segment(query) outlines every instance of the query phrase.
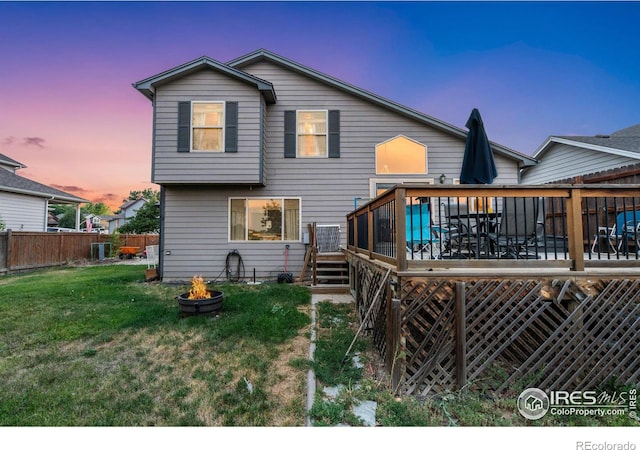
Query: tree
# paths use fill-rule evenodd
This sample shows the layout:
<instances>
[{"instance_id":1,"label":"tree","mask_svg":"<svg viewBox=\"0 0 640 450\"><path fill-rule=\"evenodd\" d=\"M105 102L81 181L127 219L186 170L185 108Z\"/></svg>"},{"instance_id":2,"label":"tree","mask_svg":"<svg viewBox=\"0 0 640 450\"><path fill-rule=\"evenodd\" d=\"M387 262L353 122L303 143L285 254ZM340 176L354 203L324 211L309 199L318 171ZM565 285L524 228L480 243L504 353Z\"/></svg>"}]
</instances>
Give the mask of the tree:
<instances>
[{"instance_id":1,"label":"tree","mask_svg":"<svg viewBox=\"0 0 640 450\"><path fill-rule=\"evenodd\" d=\"M93 214L98 216L103 215L109 215L111 212L110 208L102 202L97 203L88 203L81 207L81 211L83 215Z\"/></svg>"},{"instance_id":2,"label":"tree","mask_svg":"<svg viewBox=\"0 0 640 450\"><path fill-rule=\"evenodd\" d=\"M124 225L117 230L121 233L131 233L135 234L158 233L160 228L159 211L156 202L147 201L141 208L136 211L136 215L132 218Z\"/></svg>"},{"instance_id":3,"label":"tree","mask_svg":"<svg viewBox=\"0 0 640 450\"><path fill-rule=\"evenodd\" d=\"M150 188L147 188L143 190L134 190L130 191L128 198L124 199L124 202L135 200L139 198L144 198L151 202L157 203L159 200L159 191L156 191Z\"/></svg>"},{"instance_id":4,"label":"tree","mask_svg":"<svg viewBox=\"0 0 640 450\"><path fill-rule=\"evenodd\" d=\"M75 229L76 225L76 207L72 205L59 205L55 208L54 213L58 218L58 227L65 228L71 228Z\"/></svg>"}]
</instances>

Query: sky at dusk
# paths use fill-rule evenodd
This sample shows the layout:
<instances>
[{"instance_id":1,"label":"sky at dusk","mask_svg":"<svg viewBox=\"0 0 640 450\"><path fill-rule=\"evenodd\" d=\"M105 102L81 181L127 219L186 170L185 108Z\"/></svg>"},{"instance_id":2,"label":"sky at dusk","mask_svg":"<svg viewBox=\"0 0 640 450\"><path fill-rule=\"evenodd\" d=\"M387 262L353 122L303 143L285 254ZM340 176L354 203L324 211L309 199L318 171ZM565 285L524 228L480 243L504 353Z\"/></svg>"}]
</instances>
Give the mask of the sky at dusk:
<instances>
[{"instance_id":1,"label":"sky at dusk","mask_svg":"<svg viewBox=\"0 0 640 450\"><path fill-rule=\"evenodd\" d=\"M0 152L28 166L17 174L116 209L131 190L157 186L150 183L152 104L132 87L133 83L204 55L225 62L261 47L464 129L472 107L480 109L489 139L531 156L549 135L592 135L612 132L640 122L640 2L264 2L0 2Z\"/></svg>"}]
</instances>

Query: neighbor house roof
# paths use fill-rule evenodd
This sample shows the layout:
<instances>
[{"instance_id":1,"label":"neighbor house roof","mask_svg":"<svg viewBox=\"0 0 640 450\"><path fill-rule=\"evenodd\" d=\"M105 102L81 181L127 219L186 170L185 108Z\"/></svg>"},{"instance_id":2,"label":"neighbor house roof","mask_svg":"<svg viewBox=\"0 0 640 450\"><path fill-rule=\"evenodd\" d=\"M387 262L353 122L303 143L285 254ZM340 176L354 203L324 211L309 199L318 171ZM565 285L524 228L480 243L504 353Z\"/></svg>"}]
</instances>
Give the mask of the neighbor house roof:
<instances>
[{"instance_id":1,"label":"neighbor house roof","mask_svg":"<svg viewBox=\"0 0 640 450\"><path fill-rule=\"evenodd\" d=\"M538 149L532 157L538 159L555 143L570 145L576 147L612 154L640 160L640 123L617 131L607 135L599 134L592 136L549 136L545 142Z\"/></svg>"},{"instance_id":2,"label":"neighbor house roof","mask_svg":"<svg viewBox=\"0 0 640 450\"><path fill-rule=\"evenodd\" d=\"M0 165L3 165L10 166L16 169L22 168L26 168L27 167L23 164L13 159L8 157L5 155L0 153Z\"/></svg>"},{"instance_id":3,"label":"neighbor house roof","mask_svg":"<svg viewBox=\"0 0 640 450\"><path fill-rule=\"evenodd\" d=\"M280 65L328 85L341 90L408 117L431 126L461 139L466 139L467 131L448 123L372 93L326 74L320 72L264 49L260 49L248 54L227 62L228 66L240 69L257 61L266 60ZM535 165L536 161L531 157L494 142L490 142L492 149L497 153L520 162L523 167Z\"/></svg>"},{"instance_id":4,"label":"neighbor house roof","mask_svg":"<svg viewBox=\"0 0 640 450\"><path fill-rule=\"evenodd\" d=\"M66 203L86 203L90 201L26 178L6 170L0 170L0 191L9 192L47 198L51 200Z\"/></svg>"},{"instance_id":5,"label":"neighbor house roof","mask_svg":"<svg viewBox=\"0 0 640 450\"><path fill-rule=\"evenodd\" d=\"M264 96L268 103L276 103L276 95L273 86L270 82L261 79L242 71L231 67L206 56L199 58L140 81L132 85L144 95L150 99L154 96L156 87L184 76L207 68L221 72L231 77L255 86Z\"/></svg>"}]
</instances>

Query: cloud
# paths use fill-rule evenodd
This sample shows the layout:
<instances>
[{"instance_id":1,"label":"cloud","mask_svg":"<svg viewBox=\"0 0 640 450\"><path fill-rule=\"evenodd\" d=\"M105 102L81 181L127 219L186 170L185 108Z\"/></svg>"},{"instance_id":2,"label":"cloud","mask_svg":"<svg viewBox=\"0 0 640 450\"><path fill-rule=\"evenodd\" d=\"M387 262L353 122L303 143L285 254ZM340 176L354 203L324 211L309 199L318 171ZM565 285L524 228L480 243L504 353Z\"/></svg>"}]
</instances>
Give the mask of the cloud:
<instances>
[{"instance_id":1,"label":"cloud","mask_svg":"<svg viewBox=\"0 0 640 450\"><path fill-rule=\"evenodd\" d=\"M23 145L28 146L34 146L40 148L44 148L44 145L45 139L38 137L25 137L23 140Z\"/></svg>"},{"instance_id":2,"label":"cloud","mask_svg":"<svg viewBox=\"0 0 640 450\"><path fill-rule=\"evenodd\" d=\"M108 193L96 197L93 201L97 203L113 204L115 202L117 203L122 201L122 197L123 196L110 193Z\"/></svg>"},{"instance_id":3,"label":"cloud","mask_svg":"<svg viewBox=\"0 0 640 450\"><path fill-rule=\"evenodd\" d=\"M56 189L61 190L68 193L72 193L75 195L80 195L80 196L88 194L90 191L87 190L81 187L73 185L65 185L51 184L50 186Z\"/></svg>"},{"instance_id":4,"label":"cloud","mask_svg":"<svg viewBox=\"0 0 640 450\"><path fill-rule=\"evenodd\" d=\"M11 146L15 141L15 137L13 136L9 136L5 138L4 137L3 144L7 146Z\"/></svg>"}]
</instances>

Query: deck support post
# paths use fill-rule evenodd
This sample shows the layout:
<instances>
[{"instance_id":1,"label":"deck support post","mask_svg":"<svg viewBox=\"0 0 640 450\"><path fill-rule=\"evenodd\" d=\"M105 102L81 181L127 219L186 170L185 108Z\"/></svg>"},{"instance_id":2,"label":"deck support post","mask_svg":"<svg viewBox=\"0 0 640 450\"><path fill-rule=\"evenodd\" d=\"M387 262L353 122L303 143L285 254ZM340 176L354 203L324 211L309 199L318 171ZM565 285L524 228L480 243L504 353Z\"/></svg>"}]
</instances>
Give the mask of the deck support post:
<instances>
[{"instance_id":1,"label":"deck support post","mask_svg":"<svg viewBox=\"0 0 640 450\"><path fill-rule=\"evenodd\" d=\"M466 343L466 316L465 293L465 282L456 282L455 287L455 324L456 328L455 333L456 357L456 376L457 388L460 389L466 385L467 381L467 366Z\"/></svg>"},{"instance_id":2,"label":"deck support post","mask_svg":"<svg viewBox=\"0 0 640 450\"><path fill-rule=\"evenodd\" d=\"M387 322L391 324L390 329L390 340L391 345L388 349L389 355L391 359L391 372L390 370L392 392L396 393L400 386L405 364L404 358L404 354L401 337L401 331L402 327L401 322L401 299L394 297L391 299L390 316L390 320Z\"/></svg>"}]
</instances>

